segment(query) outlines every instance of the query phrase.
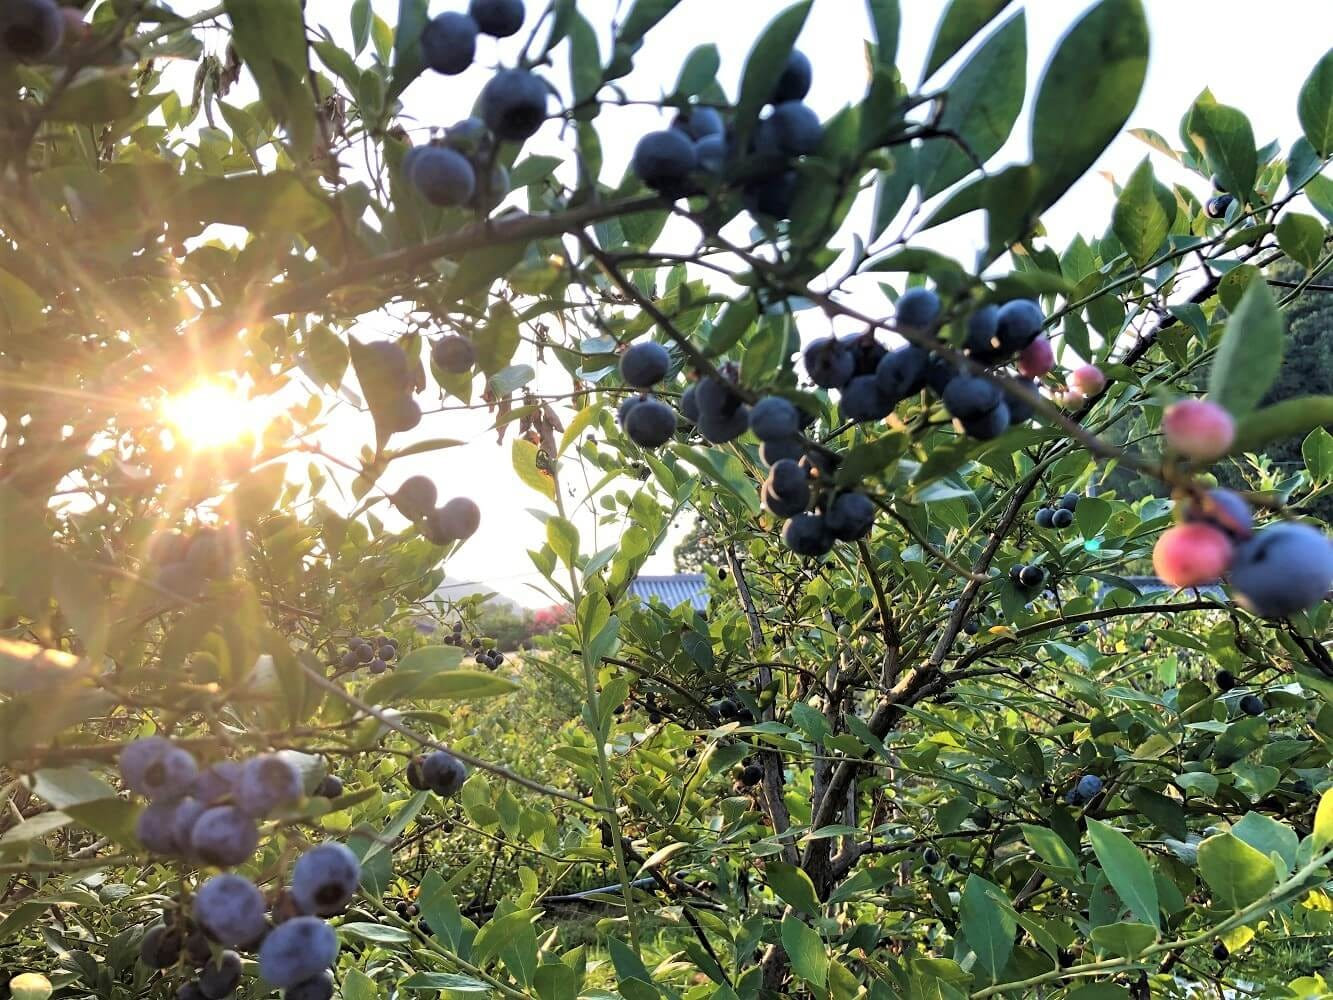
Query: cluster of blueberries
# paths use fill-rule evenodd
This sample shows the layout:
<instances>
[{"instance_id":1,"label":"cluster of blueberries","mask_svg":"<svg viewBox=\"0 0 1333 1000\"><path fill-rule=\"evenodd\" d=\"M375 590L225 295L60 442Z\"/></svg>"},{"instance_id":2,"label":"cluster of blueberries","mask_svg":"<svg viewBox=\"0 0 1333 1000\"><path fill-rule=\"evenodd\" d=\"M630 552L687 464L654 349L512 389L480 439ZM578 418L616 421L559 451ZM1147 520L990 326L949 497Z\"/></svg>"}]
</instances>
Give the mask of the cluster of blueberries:
<instances>
[{"instance_id":1,"label":"cluster of blueberries","mask_svg":"<svg viewBox=\"0 0 1333 1000\"><path fill-rule=\"evenodd\" d=\"M467 497L456 497L439 506L436 486L429 478L417 475L405 480L391 498L394 505L404 516L413 521L428 540L439 547L470 538L480 526L481 512L477 504Z\"/></svg>"},{"instance_id":2,"label":"cluster of blueberries","mask_svg":"<svg viewBox=\"0 0 1333 1000\"><path fill-rule=\"evenodd\" d=\"M668 197L675 198L701 192L703 178L719 179L735 168L746 207L754 214L778 220L790 217L798 180L794 164L799 158L818 152L825 131L817 115L804 101L812 85L812 65L802 52L792 51L770 97L771 112L758 122L745 150L744 163L735 163L736 134L716 108L701 105L679 112L668 129L648 133L639 140L632 158L632 170L645 185Z\"/></svg>"},{"instance_id":3,"label":"cluster of blueberries","mask_svg":"<svg viewBox=\"0 0 1333 1000\"><path fill-rule=\"evenodd\" d=\"M179 531L166 531L154 536L148 546L145 563L155 568L155 582L160 588L189 597L198 597L208 581L225 577L234 570L236 551L235 538L228 530L210 527L200 527L188 536Z\"/></svg>"},{"instance_id":4,"label":"cluster of blueberries","mask_svg":"<svg viewBox=\"0 0 1333 1000\"><path fill-rule=\"evenodd\" d=\"M737 788L750 788L759 784L763 777L763 767L752 757L743 761L740 767L738 767L734 775Z\"/></svg>"},{"instance_id":5,"label":"cluster of blueberries","mask_svg":"<svg viewBox=\"0 0 1333 1000\"><path fill-rule=\"evenodd\" d=\"M444 798L452 797L461 789L468 776L468 769L463 761L446 751L438 750L427 754L415 756L409 763L406 772L407 781L412 788L419 791L430 791Z\"/></svg>"},{"instance_id":6,"label":"cluster of blueberries","mask_svg":"<svg viewBox=\"0 0 1333 1000\"><path fill-rule=\"evenodd\" d=\"M447 129L443 139L410 149L402 161L403 174L429 203L439 206L471 205L481 211L489 211L508 193L509 174L496 159L499 141L522 142L534 135L545 120L550 89L544 80L524 68L501 69L484 85L479 102L480 117L470 117ZM484 34L500 39L511 37L521 29L526 15L522 0L471 0L467 13L445 11L426 23L419 40L423 64L444 75L458 75L474 63L478 36Z\"/></svg>"},{"instance_id":7,"label":"cluster of blueberries","mask_svg":"<svg viewBox=\"0 0 1333 1000\"><path fill-rule=\"evenodd\" d=\"M1263 714L1265 710L1265 704L1260 696L1252 692L1244 695L1238 700L1237 705L1241 712L1252 717L1257 717ZM1234 690L1240 683L1231 672L1225 669L1221 669L1216 672L1214 679L1217 687L1224 694Z\"/></svg>"},{"instance_id":8,"label":"cluster of blueberries","mask_svg":"<svg viewBox=\"0 0 1333 1000\"><path fill-rule=\"evenodd\" d=\"M473 651L475 662L492 670L498 669L505 661L505 655L497 649L485 649L482 639L475 636L470 643L470 647ZM452 632L442 641L446 645L464 648L469 645L463 635L464 627L462 621L458 621L453 624Z\"/></svg>"},{"instance_id":9,"label":"cluster of blueberries","mask_svg":"<svg viewBox=\"0 0 1333 1000\"><path fill-rule=\"evenodd\" d=\"M1187 588L1214 584L1226 577L1238 603L1263 618L1280 618L1313 608L1326 599L1333 585L1333 540L1306 523L1282 520L1256 531L1251 508L1242 496L1222 488L1215 488L1188 498L1179 507L1183 519L1160 535L1153 552L1153 563L1157 576L1176 587Z\"/></svg>"},{"instance_id":10,"label":"cluster of blueberries","mask_svg":"<svg viewBox=\"0 0 1333 1000\"><path fill-rule=\"evenodd\" d=\"M1040 589L1046 581L1046 575L1044 569L1038 565L1024 564L1014 564L1010 569L1009 574L1011 583L1025 591L1034 592Z\"/></svg>"},{"instance_id":11,"label":"cluster of blueberries","mask_svg":"<svg viewBox=\"0 0 1333 1000\"><path fill-rule=\"evenodd\" d=\"M398 657L398 641L392 637L381 635L372 640L357 636L351 639L339 662L340 668L344 671L352 671L364 665L373 676L383 674Z\"/></svg>"},{"instance_id":12,"label":"cluster of blueberries","mask_svg":"<svg viewBox=\"0 0 1333 1000\"><path fill-rule=\"evenodd\" d=\"M1063 530L1073 525L1077 505L1080 498L1076 492L1068 492L1052 506L1043 506L1036 511L1034 522L1038 528Z\"/></svg>"}]
</instances>

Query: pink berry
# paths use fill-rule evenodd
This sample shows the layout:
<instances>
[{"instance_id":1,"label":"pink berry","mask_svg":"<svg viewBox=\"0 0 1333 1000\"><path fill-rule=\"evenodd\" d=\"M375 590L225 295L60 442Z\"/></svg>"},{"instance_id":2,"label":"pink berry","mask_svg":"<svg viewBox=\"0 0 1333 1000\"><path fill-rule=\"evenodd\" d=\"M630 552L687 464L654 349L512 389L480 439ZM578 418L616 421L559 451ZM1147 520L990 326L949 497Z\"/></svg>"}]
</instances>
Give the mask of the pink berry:
<instances>
[{"instance_id":1,"label":"pink berry","mask_svg":"<svg viewBox=\"0 0 1333 1000\"><path fill-rule=\"evenodd\" d=\"M1202 523L1186 523L1171 527L1161 535L1153 551L1153 564L1158 577L1179 589L1217 583L1229 568L1233 551L1232 542L1223 532L1210 525Z\"/></svg>"},{"instance_id":2,"label":"pink berry","mask_svg":"<svg viewBox=\"0 0 1333 1000\"><path fill-rule=\"evenodd\" d=\"M1219 458L1227 453L1235 437L1235 424L1229 413L1217 404L1206 400L1186 399L1169 406L1163 414L1162 429L1170 449L1188 458L1203 461L1210 461Z\"/></svg>"},{"instance_id":3,"label":"pink berry","mask_svg":"<svg viewBox=\"0 0 1333 1000\"><path fill-rule=\"evenodd\" d=\"M1075 370L1070 376L1069 383L1072 387L1087 396L1094 396L1105 388L1107 380L1103 372L1095 365L1085 365Z\"/></svg>"},{"instance_id":4,"label":"pink berry","mask_svg":"<svg viewBox=\"0 0 1333 1000\"><path fill-rule=\"evenodd\" d=\"M1021 351L1018 361L1018 369L1021 374L1030 378L1038 378L1050 372L1054 366L1055 360L1054 352L1049 340L1044 336L1039 336Z\"/></svg>"}]
</instances>

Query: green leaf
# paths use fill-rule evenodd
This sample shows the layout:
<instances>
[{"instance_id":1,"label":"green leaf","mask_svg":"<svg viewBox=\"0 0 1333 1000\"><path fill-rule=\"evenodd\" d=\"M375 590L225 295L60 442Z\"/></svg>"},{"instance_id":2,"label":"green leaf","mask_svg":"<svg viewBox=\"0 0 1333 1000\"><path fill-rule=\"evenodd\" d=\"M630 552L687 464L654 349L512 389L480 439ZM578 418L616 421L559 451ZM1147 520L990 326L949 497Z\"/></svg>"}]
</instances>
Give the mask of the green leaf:
<instances>
[{"instance_id":1,"label":"green leaf","mask_svg":"<svg viewBox=\"0 0 1333 1000\"><path fill-rule=\"evenodd\" d=\"M975 875L969 875L962 894L959 906L962 930L979 963L993 981L998 981L1012 954L1017 926L1009 900L1001 888Z\"/></svg>"},{"instance_id":2,"label":"green leaf","mask_svg":"<svg viewBox=\"0 0 1333 1000\"><path fill-rule=\"evenodd\" d=\"M433 673L457 668L461 663L465 652L459 647L436 645L421 646L406 654L398 663L396 673L411 672Z\"/></svg>"},{"instance_id":3,"label":"green leaf","mask_svg":"<svg viewBox=\"0 0 1333 1000\"><path fill-rule=\"evenodd\" d=\"M1333 436L1325 427L1333 424L1333 397L1322 397L1327 403L1327 417L1307 435L1302 444L1302 457L1311 476L1317 483L1333 479Z\"/></svg>"},{"instance_id":4,"label":"green leaf","mask_svg":"<svg viewBox=\"0 0 1333 1000\"><path fill-rule=\"evenodd\" d=\"M554 481L551 475L539 470L537 463L539 450L535 444L519 437L511 445L511 457L513 468L522 482L548 499L554 499Z\"/></svg>"},{"instance_id":5,"label":"green leaf","mask_svg":"<svg viewBox=\"0 0 1333 1000\"><path fill-rule=\"evenodd\" d=\"M937 194L975 169L972 155L983 164L998 151L1007 139L1022 108L1026 83L1026 25L1024 12L1020 10L999 27L959 70L946 87L948 96L937 126L943 131L956 133L958 139L943 137L928 139L917 152L916 175L925 199ZM960 148L959 139L966 144L972 156Z\"/></svg>"},{"instance_id":6,"label":"green leaf","mask_svg":"<svg viewBox=\"0 0 1333 1000\"><path fill-rule=\"evenodd\" d=\"M1159 929L1158 896L1153 871L1146 858L1126 836L1103 822L1089 817L1087 822L1089 840L1107 879L1125 904L1140 921Z\"/></svg>"},{"instance_id":7,"label":"green leaf","mask_svg":"<svg viewBox=\"0 0 1333 1000\"><path fill-rule=\"evenodd\" d=\"M243 227L250 231L267 235L277 233L302 234L332 221L333 215L329 203L306 186L296 174L286 170L267 174L208 179L189 188L175 210L178 217L205 223L221 223Z\"/></svg>"},{"instance_id":8,"label":"green leaf","mask_svg":"<svg viewBox=\"0 0 1333 1000\"><path fill-rule=\"evenodd\" d=\"M561 517L556 516L548 519L546 525L547 543L564 565L571 566L578 550L579 534L577 527L569 521Z\"/></svg>"},{"instance_id":9,"label":"green leaf","mask_svg":"<svg viewBox=\"0 0 1333 1000\"><path fill-rule=\"evenodd\" d=\"M679 4L681 0L637 0L625 18L619 32L618 37L621 42L633 45L639 43L651 29L670 13Z\"/></svg>"},{"instance_id":10,"label":"green leaf","mask_svg":"<svg viewBox=\"0 0 1333 1000\"><path fill-rule=\"evenodd\" d=\"M923 73L922 82L932 75L1008 5L1009 0L951 0L939 23ZM952 89L948 99L953 100Z\"/></svg>"},{"instance_id":11,"label":"green leaf","mask_svg":"<svg viewBox=\"0 0 1333 1000\"><path fill-rule=\"evenodd\" d=\"M339 933L345 936L359 939L379 944L403 944L413 940L412 935L404 929L373 922L345 922L338 926Z\"/></svg>"},{"instance_id":12,"label":"green leaf","mask_svg":"<svg viewBox=\"0 0 1333 1000\"><path fill-rule=\"evenodd\" d=\"M350 22L354 54L358 55L362 52L369 41L373 14L369 0L354 0L350 14Z\"/></svg>"},{"instance_id":13,"label":"green leaf","mask_svg":"<svg viewBox=\"0 0 1333 1000\"><path fill-rule=\"evenodd\" d=\"M1237 823L1231 827L1231 833L1266 856L1278 855L1286 866L1286 871L1280 874L1285 876L1295 867L1299 838L1291 827L1259 813L1249 812Z\"/></svg>"},{"instance_id":14,"label":"green leaf","mask_svg":"<svg viewBox=\"0 0 1333 1000\"><path fill-rule=\"evenodd\" d=\"M770 22L748 55L742 75L740 94L735 117L737 143L743 146L751 134L760 112L771 96L808 16L812 0L802 0L785 10Z\"/></svg>"},{"instance_id":15,"label":"green leaf","mask_svg":"<svg viewBox=\"0 0 1333 1000\"><path fill-rule=\"evenodd\" d=\"M114 799L118 796L116 790L100 778L83 767L69 767L40 769L31 776L30 785L32 792L56 809L61 809L103 799Z\"/></svg>"},{"instance_id":16,"label":"green leaf","mask_svg":"<svg viewBox=\"0 0 1333 1000\"><path fill-rule=\"evenodd\" d=\"M786 902L807 915L818 916L820 906L813 884L808 874L799 867L781 862L769 862L765 868L765 879L776 894Z\"/></svg>"},{"instance_id":17,"label":"green leaf","mask_svg":"<svg viewBox=\"0 0 1333 1000\"><path fill-rule=\"evenodd\" d=\"M829 960L823 941L818 933L796 916L789 914L781 921L781 940L794 972L807 982L822 988L827 981Z\"/></svg>"},{"instance_id":18,"label":"green leaf","mask_svg":"<svg viewBox=\"0 0 1333 1000\"><path fill-rule=\"evenodd\" d=\"M429 0L399 0L398 13L393 48L393 70L387 97L390 101L398 97L424 70L425 66L420 48L420 37L429 18Z\"/></svg>"},{"instance_id":19,"label":"green leaf","mask_svg":"<svg viewBox=\"0 0 1333 1000\"><path fill-rule=\"evenodd\" d=\"M1251 283L1235 310L1229 318L1209 375L1209 397L1238 418L1252 411L1272 384L1280 369L1284 343L1283 320L1266 282L1256 281Z\"/></svg>"},{"instance_id":20,"label":"green leaf","mask_svg":"<svg viewBox=\"0 0 1333 1000\"><path fill-rule=\"evenodd\" d=\"M896 60L901 27L901 13L899 0L867 0L871 20L877 45L876 60L878 64L885 66L893 66Z\"/></svg>"},{"instance_id":21,"label":"green leaf","mask_svg":"<svg viewBox=\"0 0 1333 1000\"><path fill-rule=\"evenodd\" d=\"M1146 73L1149 42L1147 26L1141 0L1102 0L1080 19L1060 43L1039 83L1032 124L1033 162L1040 172L1038 209L1053 205L1072 183L1082 177L1121 130L1138 101Z\"/></svg>"},{"instance_id":22,"label":"green leaf","mask_svg":"<svg viewBox=\"0 0 1333 1000\"><path fill-rule=\"evenodd\" d=\"M1212 169L1219 175L1224 187L1245 202L1251 201L1258 168L1258 160L1253 131L1248 118L1237 109L1218 103L1206 92L1195 103L1186 118L1186 130L1203 150Z\"/></svg>"},{"instance_id":23,"label":"green leaf","mask_svg":"<svg viewBox=\"0 0 1333 1000\"><path fill-rule=\"evenodd\" d=\"M1307 269L1313 269L1322 257L1325 234L1325 226L1316 218L1307 214L1288 211L1277 225L1276 232L1280 248L1290 257Z\"/></svg>"},{"instance_id":24,"label":"green leaf","mask_svg":"<svg viewBox=\"0 0 1333 1000\"><path fill-rule=\"evenodd\" d=\"M873 218L870 236L877 240L893 221L903 206L916 181L916 160L914 146L900 145L893 149L894 163L892 169L880 170L876 184Z\"/></svg>"},{"instance_id":25,"label":"green leaf","mask_svg":"<svg viewBox=\"0 0 1333 1000\"><path fill-rule=\"evenodd\" d=\"M0 636L0 692L11 695L49 692L54 689L71 685L91 675L93 666L87 661L68 653L42 647L32 643Z\"/></svg>"},{"instance_id":26,"label":"green leaf","mask_svg":"<svg viewBox=\"0 0 1333 1000\"><path fill-rule=\"evenodd\" d=\"M72 87L60 94L47 111L47 115L51 120L89 124L103 123L130 116L135 110L137 102L130 88L128 77L103 75Z\"/></svg>"},{"instance_id":27,"label":"green leaf","mask_svg":"<svg viewBox=\"0 0 1333 1000\"><path fill-rule=\"evenodd\" d=\"M497 954L507 946L513 937L530 924L538 911L534 909L521 909L492 919L482 926L473 943L473 951L472 960L482 966L488 959Z\"/></svg>"},{"instance_id":28,"label":"green leaf","mask_svg":"<svg viewBox=\"0 0 1333 1000\"><path fill-rule=\"evenodd\" d=\"M1122 190L1113 210L1113 231L1136 264L1141 267L1150 261L1166 238L1171 222L1157 195L1155 178L1150 160L1146 156L1132 174Z\"/></svg>"},{"instance_id":29,"label":"green leaf","mask_svg":"<svg viewBox=\"0 0 1333 1000\"><path fill-rule=\"evenodd\" d=\"M675 88L678 95L690 97L698 95L711 83L715 80L721 61L718 47L712 43L705 43L694 48L684 62Z\"/></svg>"},{"instance_id":30,"label":"green leaf","mask_svg":"<svg viewBox=\"0 0 1333 1000\"><path fill-rule=\"evenodd\" d=\"M1333 154L1333 49L1320 59L1303 85L1298 98L1298 116L1306 137L1317 152L1326 157Z\"/></svg>"},{"instance_id":31,"label":"green leaf","mask_svg":"<svg viewBox=\"0 0 1333 1000\"><path fill-rule=\"evenodd\" d=\"M442 699L451 700L478 700L510 694L519 689L518 683L496 674L466 670L453 670L434 675L411 691L413 698L423 701Z\"/></svg>"},{"instance_id":32,"label":"green leaf","mask_svg":"<svg viewBox=\"0 0 1333 1000\"><path fill-rule=\"evenodd\" d=\"M490 984L462 974L438 972L416 972L398 984L398 988L406 990L422 990L437 993L444 991L451 993L472 993L490 995L495 991Z\"/></svg>"},{"instance_id":33,"label":"green leaf","mask_svg":"<svg viewBox=\"0 0 1333 1000\"><path fill-rule=\"evenodd\" d=\"M1020 825L1025 840L1047 864L1076 873L1079 868L1078 859L1063 838L1051 829L1027 824Z\"/></svg>"},{"instance_id":34,"label":"green leaf","mask_svg":"<svg viewBox=\"0 0 1333 1000\"><path fill-rule=\"evenodd\" d=\"M303 156L311 150L315 126L314 102L307 76L307 57L303 0L225 0L225 8L232 25L231 42L254 77L268 110L280 124L285 125L294 149Z\"/></svg>"},{"instance_id":35,"label":"green leaf","mask_svg":"<svg viewBox=\"0 0 1333 1000\"><path fill-rule=\"evenodd\" d=\"M1276 873L1270 858L1231 833L1221 833L1205 839L1198 847L1198 865L1200 873L1213 891L1218 902L1233 909L1240 909L1260 898L1272 888L1276 881Z\"/></svg>"},{"instance_id":36,"label":"green leaf","mask_svg":"<svg viewBox=\"0 0 1333 1000\"><path fill-rule=\"evenodd\" d=\"M582 14L574 12L570 30L570 69L571 89L575 104L579 104L593 97L602 83L603 75L596 31Z\"/></svg>"},{"instance_id":37,"label":"green leaf","mask_svg":"<svg viewBox=\"0 0 1333 1000\"><path fill-rule=\"evenodd\" d=\"M1120 922L1112 924L1099 926L1091 931L1091 939L1094 947L1121 957L1131 958L1139 954L1156 940L1157 932L1155 928L1144 923L1130 922Z\"/></svg>"}]
</instances>

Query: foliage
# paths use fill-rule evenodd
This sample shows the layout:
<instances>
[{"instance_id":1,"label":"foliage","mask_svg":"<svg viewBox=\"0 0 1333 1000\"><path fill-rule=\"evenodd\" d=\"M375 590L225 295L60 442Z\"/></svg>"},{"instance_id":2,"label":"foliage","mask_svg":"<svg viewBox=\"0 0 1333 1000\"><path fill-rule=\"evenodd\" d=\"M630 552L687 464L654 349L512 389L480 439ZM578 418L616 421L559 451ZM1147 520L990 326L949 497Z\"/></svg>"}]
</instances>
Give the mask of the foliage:
<instances>
[{"instance_id":1,"label":"foliage","mask_svg":"<svg viewBox=\"0 0 1333 1000\"><path fill-rule=\"evenodd\" d=\"M260 848L239 870L266 890L276 919L292 862L312 842L344 840L362 863L361 893L336 917L343 1000L422 994L650 998L1180 997L1260 978L1263 996L1333 996L1299 948L1333 913L1333 660L1329 601L1267 621L1215 590L1160 592L1131 582L1176 516L1200 516L1211 475L1230 475L1265 524L1314 507L1333 487L1328 397L1284 405L1283 354L1320 350L1316 307L1284 265L1319 283L1332 259L1333 55L1292 96L1304 134L1258 149L1246 115L1204 92L1185 110L1177 140L1135 129L1148 151L1098 232L1053 247L1040 216L1089 171L1136 107L1150 48L1141 1L1101 0L1074 22L1029 86L1025 14L998 3L949 3L919 86L897 72L898 2L871 0L866 86L812 136L764 107L802 82L793 51L812 9L798 1L760 28L732 94L720 85L718 48L702 39L671 82L631 76L639 53L680 40L675 0L638 0L598 25L572 0L532 5L478 106L488 120L438 137L450 183L421 184L401 96L442 54L421 42L428 4L404 0L392 25L361 0L348 4L347 48L293 0L235 0L188 18L157 4L105 1L65 21L61 46L0 61L0 754L9 809L0 826L0 947L14 997L170 997L185 974L135 961L150 924L189 915L208 866L146 850L134 832L146 803L119 787L118 753L135 738L164 733L207 763L271 750L299 762L304 797L264 820ZM416 398L489 411L547 538L531 555L553 603L571 610L531 654L484 671L464 654L532 627L481 605L433 600L476 507L388 487L405 455L450 454L449 424ZM709 385L734 414L777 395L813 418L795 435L821 493L872 497L874 527L812 559L783 547L755 437L678 427L654 448L613 414L645 386L672 409ZM916 346L1006 413L993 436L914 389L876 418L854 423L792 363L803 334L856 331ZM968 338L971 317L1030 298L1064 371L1095 364L1106 387L1065 396L1057 372L1023 383ZM604 166L602 142L637 102L727 121L716 166L668 134L621 179ZM698 520L683 557L716 566L707 615L625 600L627 586L682 514ZM1236 423L1236 449L1213 467L1163 443L1163 409L1205 391ZM441 798L413 783L423 750L446 750L471 766L460 792ZM665 378L622 378L621 348L649 336L670 351ZM981 251L968 263L921 247L916 234L957 219ZM1031 161L982 170L1029 108ZM325 450L335 406L361 413L362 449ZM921 323L894 313L905 287L932 289L937 309ZM277 416L241 434L238 397L275 403ZM196 60L196 94L171 90L163 61ZM1073 493L1071 526L1039 528L1035 512ZM588 552L585 510L617 530L614 544ZM394 663L363 669L355 638L373 634ZM1156 493L1132 496L1107 475L1121 468L1152 479ZM447 643L417 627L430 618L460 625ZM248 958L241 996L270 996ZM1296 437L1302 453L1277 463L1266 445ZM1169 160L1191 179L1168 186L1154 167ZM231 90L243 75L259 97L246 105ZM558 157L518 140L537 129ZM449 101L479 97L454 80Z\"/></svg>"}]
</instances>

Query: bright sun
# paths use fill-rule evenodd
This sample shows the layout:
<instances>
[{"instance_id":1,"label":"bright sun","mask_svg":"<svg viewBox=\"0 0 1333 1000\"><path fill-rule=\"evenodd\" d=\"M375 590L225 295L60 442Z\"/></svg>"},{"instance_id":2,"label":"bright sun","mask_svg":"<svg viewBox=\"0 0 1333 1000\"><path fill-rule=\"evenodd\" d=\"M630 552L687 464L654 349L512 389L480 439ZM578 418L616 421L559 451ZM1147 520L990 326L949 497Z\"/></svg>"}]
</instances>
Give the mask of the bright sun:
<instances>
[{"instance_id":1,"label":"bright sun","mask_svg":"<svg viewBox=\"0 0 1333 1000\"><path fill-rule=\"evenodd\" d=\"M209 380L197 382L182 392L165 400L162 405L163 413L175 436L197 450L222 448L248 436L260 437L268 419L258 402L248 398L240 388L223 382Z\"/></svg>"}]
</instances>

